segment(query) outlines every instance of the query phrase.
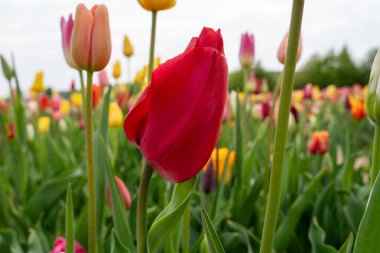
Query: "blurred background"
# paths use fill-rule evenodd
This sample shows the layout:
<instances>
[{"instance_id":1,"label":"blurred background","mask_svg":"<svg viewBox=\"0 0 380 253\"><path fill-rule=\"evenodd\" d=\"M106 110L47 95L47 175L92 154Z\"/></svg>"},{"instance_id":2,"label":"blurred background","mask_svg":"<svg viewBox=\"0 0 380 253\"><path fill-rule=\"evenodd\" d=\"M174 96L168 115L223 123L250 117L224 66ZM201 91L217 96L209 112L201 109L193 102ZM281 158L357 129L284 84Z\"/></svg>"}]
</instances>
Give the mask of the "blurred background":
<instances>
[{"instance_id":1,"label":"blurred background","mask_svg":"<svg viewBox=\"0 0 380 253\"><path fill-rule=\"evenodd\" d=\"M231 86L236 82L239 75L232 73L240 68L238 54L241 34L247 31L255 35L255 52L256 73L258 77L266 77L271 86L282 66L277 60L276 54L279 45L289 26L289 19L291 8L291 0L194 0L188 1L178 0L175 8L159 13L156 50L156 55L161 56L161 62L175 56L183 51L192 36L198 36L203 26L208 26L215 29L221 28L225 44L225 51L231 73ZM302 34L303 40L303 51L298 67L296 86L300 87L310 81L323 87L332 83L338 85L368 82L370 67L377 48L380 44L380 37L377 32L380 25L378 14L380 2L376 0L359 1L355 0L315 0L306 1ZM32 85L36 71L44 70L46 86L58 90L69 90L71 81L75 79L79 87L78 73L66 65L61 47L60 16L68 17L69 13L74 13L78 1L68 0L0 0L0 53L7 57L14 53L22 89L26 90ZM124 35L128 35L134 46L135 52L131 64L132 79L136 70L141 69L148 61L151 15L140 7L137 0L112 0L108 1L83 1L89 9L94 3L105 3L109 9L113 48L111 60L108 69L110 74L115 60L122 60L122 75L119 81L127 81L126 60L122 53ZM8 88L0 88L0 97L8 96ZM7 87L6 80L0 76L0 87Z\"/></svg>"}]
</instances>

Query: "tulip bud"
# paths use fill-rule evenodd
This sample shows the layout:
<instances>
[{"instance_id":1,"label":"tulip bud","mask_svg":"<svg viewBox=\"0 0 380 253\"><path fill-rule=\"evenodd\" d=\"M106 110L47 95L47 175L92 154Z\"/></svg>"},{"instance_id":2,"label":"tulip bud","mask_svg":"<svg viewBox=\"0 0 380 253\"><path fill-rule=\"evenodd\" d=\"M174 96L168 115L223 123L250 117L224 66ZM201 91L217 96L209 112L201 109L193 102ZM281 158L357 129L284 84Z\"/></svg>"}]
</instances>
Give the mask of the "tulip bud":
<instances>
[{"instance_id":1,"label":"tulip bud","mask_svg":"<svg viewBox=\"0 0 380 253\"><path fill-rule=\"evenodd\" d=\"M48 132L50 128L50 118L46 116L42 116L44 117L39 117L38 120L38 129L40 134L44 134Z\"/></svg>"},{"instance_id":2,"label":"tulip bud","mask_svg":"<svg viewBox=\"0 0 380 253\"><path fill-rule=\"evenodd\" d=\"M121 73L121 67L119 59L118 62L117 60L113 67L113 77L116 79L120 77Z\"/></svg>"},{"instance_id":3,"label":"tulip bud","mask_svg":"<svg viewBox=\"0 0 380 253\"><path fill-rule=\"evenodd\" d=\"M32 124L30 123L29 122L26 126L27 140L29 141L33 141L34 137L34 128Z\"/></svg>"},{"instance_id":4,"label":"tulip bud","mask_svg":"<svg viewBox=\"0 0 380 253\"><path fill-rule=\"evenodd\" d=\"M134 49L132 44L131 41L130 41L128 36L124 36L124 48L123 52L126 57L131 57L134 53Z\"/></svg>"},{"instance_id":5,"label":"tulip bud","mask_svg":"<svg viewBox=\"0 0 380 253\"><path fill-rule=\"evenodd\" d=\"M366 103L364 99L364 98L359 95L358 95L349 96L349 97L351 108L351 113L354 119L358 121L366 117ZM372 111L373 116L375 116L375 120L377 119L376 116L376 103L372 103L371 106L375 106L373 113Z\"/></svg>"},{"instance_id":6,"label":"tulip bud","mask_svg":"<svg viewBox=\"0 0 380 253\"><path fill-rule=\"evenodd\" d=\"M109 126L112 127L117 127L121 126L124 118L123 113L117 102L111 102L109 106Z\"/></svg>"},{"instance_id":7,"label":"tulip bud","mask_svg":"<svg viewBox=\"0 0 380 253\"><path fill-rule=\"evenodd\" d=\"M62 42L62 46L66 62L69 66L75 69L79 68L78 67L74 62L70 53L71 40L74 23L74 21L72 17L72 14L70 14L68 19L69 20L65 21L64 17L61 17L61 26Z\"/></svg>"},{"instance_id":8,"label":"tulip bud","mask_svg":"<svg viewBox=\"0 0 380 253\"><path fill-rule=\"evenodd\" d=\"M9 125L8 123L8 129L7 133L8 137L9 140L13 140L15 137L15 128L14 124L10 123Z\"/></svg>"},{"instance_id":9,"label":"tulip bud","mask_svg":"<svg viewBox=\"0 0 380 253\"><path fill-rule=\"evenodd\" d=\"M98 74L98 77L99 83L101 87L107 87L111 84L110 83L106 69L101 70Z\"/></svg>"},{"instance_id":10,"label":"tulip bud","mask_svg":"<svg viewBox=\"0 0 380 253\"><path fill-rule=\"evenodd\" d=\"M71 101L73 105L79 107L79 108L82 107L83 101L83 100L82 96L80 92L74 92L76 93L72 93L70 97Z\"/></svg>"},{"instance_id":11,"label":"tulip bud","mask_svg":"<svg viewBox=\"0 0 380 253\"><path fill-rule=\"evenodd\" d=\"M43 75L44 75L43 71L40 71L36 73L35 79L31 88L31 91L36 92L43 92L45 90L44 86Z\"/></svg>"},{"instance_id":12,"label":"tulip bud","mask_svg":"<svg viewBox=\"0 0 380 253\"><path fill-rule=\"evenodd\" d=\"M129 210L131 207L131 202L132 200L131 195L127 187L123 182L121 179L116 176L115 175L115 180L119 189L120 193L126 209ZM111 195L109 186L107 186L107 192L106 197L107 195L107 201L110 208L112 208Z\"/></svg>"},{"instance_id":13,"label":"tulip bud","mask_svg":"<svg viewBox=\"0 0 380 253\"><path fill-rule=\"evenodd\" d=\"M326 131L316 131L318 132L314 132L310 141L308 145L308 151L313 154L317 154L322 155L326 153L329 149L329 143L330 145L329 137L329 133Z\"/></svg>"},{"instance_id":14,"label":"tulip bud","mask_svg":"<svg viewBox=\"0 0 380 253\"><path fill-rule=\"evenodd\" d=\"M101 99L102 89L100 86L96 85L92 85L92 105L94 109L98 104L99 104Z\"/></svg>"},{"instance_id":15,"label":"tulip bud","mask_svg":"<svg viewBox=\"0 0 380 253\"><path fill-rule=\"evenodd\" d=\"M60 107L60 111L64 116L69 114L70 112L70 105L69 101L65 100L62 100L61 103Z\"/></svg>"},{"instance_id":16,"label":"tulip bud","mask_svg":"<svg viewBox=\"0 0 380 253\"><path fill-rule=\"evenodd\" d=\"M98 71L104 68L108 64L111 53L111 42L109 21L109 17L107 7L104 5L96 5L90 10L87 9L84 4L79 4L77 7L71 42L71 55L76 65L81 69L89 71Z\"/></svg>"},{"instance_id":17,"label":"tulip bud","mask_svg":"<svg viewBox=\"0 0 380 253\"><path fill-rule=\"evenodd\" d=\"M158 11L170 9L176 5L176 0L138 0L139 4L146 10L151 11Z\"/></svg>"},{"instance_id":18,"label":"tulip bud","mask_svg":"<svg viewBox=\"0 0 380 253\"><path fill-rule=\"evenodd\" d=\"M380 124L380 77L379 79L380 73L380 49L377 53L373 63L371 72L370 77L368 90L367 95L367 105L368 115L371 121L375 123L376 124Z\"/></svg>"},{"instance_id":19,"label":"tulip bud","mask_svg":"<svg viewBox=\"0 0 380 253\"><path fill-rule=\"evenodd\" d=\"M49 252L51 253L59 253L66 252L66 242L65 238L61 237L59 237L55 240L52 251ZM77 253L86 253L86 251L79 243L75 241L74 244L74 252Z\"/></svg>"},{"instance_id":20,"label":"tulip bud","mask_svg":"<svg viewBox=\"0 0 380 253\"><path fill-rule=\"evenodd\" d=\"M245 68L249 68L253 65L254 57L254 38L253 34L250 34L246 33L241 36L240 53L239 55L240 61L241 66Z\"/></svg>"},{"instance_id":21,"label":"tulip bud","mask_svg":"<svg viewBox=\"0 0 380 253\"><path fill-rule=\"evenodd\" d=\"M208 166L207 164L206 170L203 176L202 181L202 189L205 194L209 194L215 189L216 185L216 176L214 168L212 161L209 161Z\"/></svg>"},{"instance_id":22,"label":"tulip bud","mask_svg":"<svg viewBox=\"0 0 380 253\"><path fill-rule=\"evenodd\" d=\"M262 106L262 120L264 120L270 116L271 106L269 102L268 101L264 101L266 102L263 102L261 106Z\"/></svg>"},{"instance_id":23,"label":"tulip bud","mask_svg":"<svg viewBox=\"0 0 380 253\"><path fill-rule=\"evenodd\" d=\"M288 39L289 34L287 33L286 33L282 41L278 50L277 55L279 62L283 64L285 63L286 53L287 49ZM302 39L300 34L298 49L296 59L297 63L299 59L301 57L302 49Z\"/></svg>"},{"instance_id":24,"label":"tulip bud","mask_svg":"<svg viewBox=\"0 0 380 253\"><path fill-rule=\"evenodd\" d=\"M74 81L73 79L70 85L70 88L73 93L76 89L75 86L76 86L75 83L75 79Z\"/></svg>"},{"instance_id":25,"label":"tulip bud","mask_svg":"<svg viewBox=\"0 0 380 253\"><path fill-rule=\"evenodd\" d=\"M14 73L14 72L10 67L5 58L1 55L0 56L1 63L2 65L3 73L5 77L8 81L10 81Z\"/></svg>"}]
</instances>

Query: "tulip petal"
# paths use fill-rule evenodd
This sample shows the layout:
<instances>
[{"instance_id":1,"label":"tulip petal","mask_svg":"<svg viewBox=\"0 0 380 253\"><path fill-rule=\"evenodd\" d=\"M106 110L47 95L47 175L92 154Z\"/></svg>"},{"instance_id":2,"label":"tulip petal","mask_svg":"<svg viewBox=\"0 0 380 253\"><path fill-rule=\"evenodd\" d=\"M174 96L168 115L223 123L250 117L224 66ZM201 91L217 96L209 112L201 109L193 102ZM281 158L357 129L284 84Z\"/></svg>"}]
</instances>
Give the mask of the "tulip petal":
<instances>
[{"instance_id":1,"label":"tulip petal","mask_svg":"<svg viewBox=\"0 0 380 253\"><path fill-rule=\"evenodd\" d=\"M207 162L218 139L224 106L227 94L228 71L225 58L216 50L212 48L195 48L161 65L153 74L151 85L152 91L147 122L141 141L141 150L150 164L164 177L174 182L181 182L190 178L200 171ZM182 168L177 168L180 163Z\"/></svg>"},{"instance_id":2,"label":"tulip petal","mask_svg":"<svg viewBox=\"0 0 380 253\"><path fill-rule=\"evenodd\" d=\"M90 62L88 62L91 52L91 35L94 19L92 13L86 8L84 4L79 4L77 7L73 31L71 41L71 55L74 62L81 68L86 70L90 70Z\"/></svg>"},{"instance_id":3,"label":"tulip petal","mask_svg":"<svg viewBox=\"0 0 380 253\"><path fill-rule=\"evenodd\" d=\"M107 9L105 5L98 5L100 6L95 6L92 10L94 17L94 22L92 30L91 43L91 67L92 71L98 71L103 69L108 63L110 59L112 44L111 46L110 32L109 17Z\"/></svg>"}]
</instances>

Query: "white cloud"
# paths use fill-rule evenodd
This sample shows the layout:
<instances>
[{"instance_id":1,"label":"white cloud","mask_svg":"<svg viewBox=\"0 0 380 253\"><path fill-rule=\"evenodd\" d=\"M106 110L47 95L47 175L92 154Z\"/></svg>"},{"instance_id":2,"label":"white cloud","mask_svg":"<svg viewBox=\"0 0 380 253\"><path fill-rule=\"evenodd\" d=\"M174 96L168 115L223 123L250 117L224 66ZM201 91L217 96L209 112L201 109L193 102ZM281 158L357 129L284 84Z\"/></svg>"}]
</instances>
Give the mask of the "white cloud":
<instances>
[{"instance_id":1,"label":"white cloud","mask_svg":"<svg viewBox=\"0 0 380 253\"><path fill-rule=\"evenodd\" d=\"M238 53L241 33L248 31L254 33L256 42L256 59L260 60L266 68L280 69L281 65L277 63L276 56L277 48L289 25L291 8L291 0L277 0L178 0L174 9L158 13L158 23L156 53L164 60L172 57L183 51L191 37L198 35L203 26L221 28L224 39L226 56L231 70L239 68ZM58 89L68 89L72 78L77 79L78 74L67 66L62 53L59 21L62 15L67 17L70 12L74 13L77 1L67 0L0 0L0 35L0 53L9 56L11 52L15 53L18 70L23 89L27 89L32 83L36 71L44 69L46 83ZM315 52L324 53L332 48L338 49L347 44L356 58L361 59L369 48L380 46L380 38L377 33L380 22L377 15L380 4L377 0L362 1L359 5L357 0L319 0L315 1L305 1L305 7L302 34L304 49L301 63ZM136 54L132 60L132 74L147 62L149 46L150 26L150 14L141 8L135 0L111 0L106 2L110 13L113 50L109 68L119 58L122 62L125 71L125 59L122 55L123 34L128 34L135 47ZM0 77L0 96L8 95L6 80ZM90 8L97 1L84 1ZM126 79L126 70L121 78Z\"/></svg>"}]
</instances>

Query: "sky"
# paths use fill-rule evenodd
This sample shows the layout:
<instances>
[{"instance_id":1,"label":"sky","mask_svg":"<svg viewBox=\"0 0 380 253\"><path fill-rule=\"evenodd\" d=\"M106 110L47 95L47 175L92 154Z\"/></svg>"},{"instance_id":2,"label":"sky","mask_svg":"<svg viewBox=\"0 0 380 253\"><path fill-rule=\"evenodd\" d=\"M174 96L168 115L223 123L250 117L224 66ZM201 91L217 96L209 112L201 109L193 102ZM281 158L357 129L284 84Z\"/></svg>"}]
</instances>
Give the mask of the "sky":
<instances>
[{"instance_id":1,"label":"sky","mask_svg":"<svg viewBox=\"0 0 380 253\"><path fill-rule=\"evenodd\" d=\"M221 29L224 40L225 51L230 71L239 69L238 54L241 34L245 32L253 33L255 37L255 61L260 61L265 68L272 70L279 70L283 67L278 62L276 56L278 47L289 26L292 0L177 0L177 5L172 9L158 13L156 47L156 55L161 57L162 62L181 53L193 36L198 36L204 26ZM22 89L26 90L32 85L36 71L43 70L46 85L58 90L69 90L71 80L75 79L79 88L78 73L66 64L61 47L60 16L68 17L69 13L75 13L76 5L81 2L70 0L0 0L0 53L9 59L11 52L15 55L17 68ZM378 12L380 8L380 0L305 0L304 18L302 27L303 51L299 67L314 53L325 54L331 49L339 50L346 44L356 60L362 60L369 49L379 47L380 43L379 29L380 23ZM113 65L117 59L122 62L122 73L121 80L127 80L126 59L122 53L124 35L128 35L134 45L135 53L131 61L131 71L133 77L135 72L147 63L149 51L151 14L140 7L137 0L123 0L93 1L82 1L89 8L98 3L105 3L109 9L112 41L112 55L107 70L111 74ZM8 96L9 92L6 80L0 74L0 96Z\"/></svg>"}]
</instances>

